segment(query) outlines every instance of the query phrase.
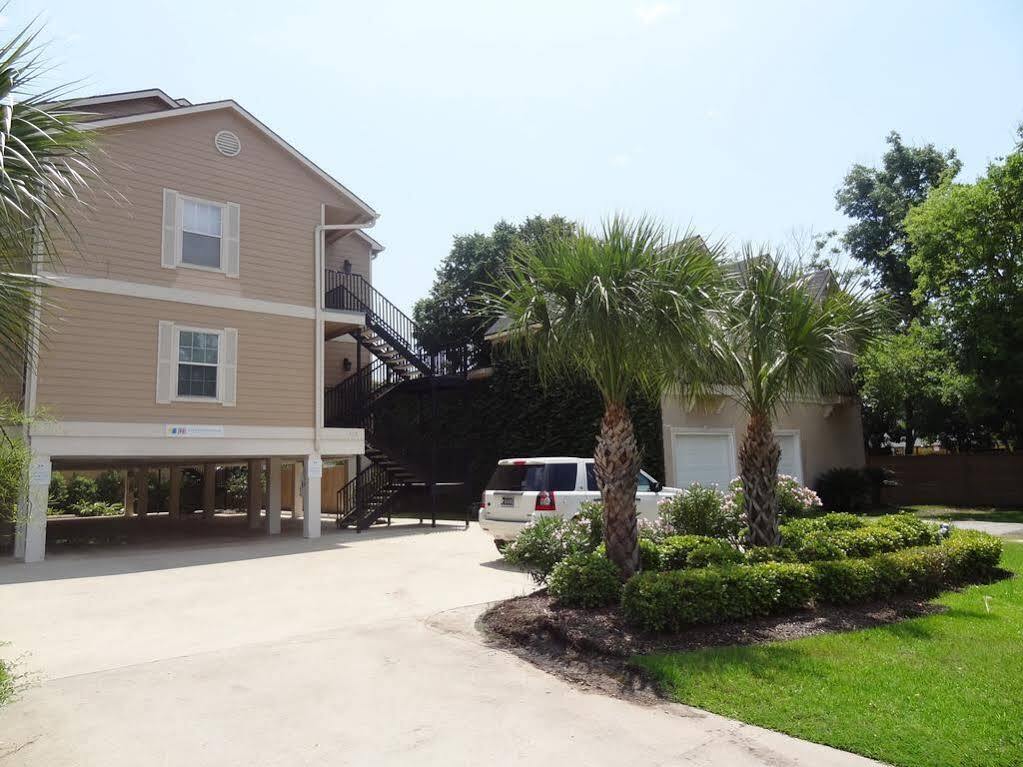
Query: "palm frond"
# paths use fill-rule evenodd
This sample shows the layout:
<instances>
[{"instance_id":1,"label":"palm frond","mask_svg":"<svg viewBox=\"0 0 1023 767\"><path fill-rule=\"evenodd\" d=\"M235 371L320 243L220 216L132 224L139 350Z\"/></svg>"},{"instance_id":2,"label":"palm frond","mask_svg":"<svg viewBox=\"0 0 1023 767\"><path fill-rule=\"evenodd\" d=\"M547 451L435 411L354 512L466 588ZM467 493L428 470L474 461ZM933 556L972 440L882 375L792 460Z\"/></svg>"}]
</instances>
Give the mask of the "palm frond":
<instances>
[{"instance_id":1,"label":"palm frond","mask_svg":"<svg viewBox=\"0 0 1023 767\"><path fill-rule=\"evenodd\" d=\"M94 149L94 135L80 125L84 114L66 106L64 88L36 89L36 84L41 75L48 73L43 46L38 43L40 28L32 23L0 46L0 303L0 375L22 375L29 346L40 332L40 283L31 276L42 268L59 263L59 245L75 243L74 208L83 203L82 195L99 175L90 154Z\"/></svg>"},{"instance_id":2,"label":"palm frond","mask_svg":"<svg viewBox=\"0 0 1023 767\"><path fill-rule=\"evenodd\" d=\"M605 221L597 234L581 228L575 236L554 238L517 247L505 272L481 299L486 313L510 320L506 346L510 352L534 357L543 378L583 375L593 380L607 402L623 402L636 391L658 398L667 389L697 385L701 378L686 372L696 365L710 341L710 318L720 274L718 262L720 247L710 247L689 232L676 233L647 218L631 221L617 215Z\"/></svg>"}]
</instances>

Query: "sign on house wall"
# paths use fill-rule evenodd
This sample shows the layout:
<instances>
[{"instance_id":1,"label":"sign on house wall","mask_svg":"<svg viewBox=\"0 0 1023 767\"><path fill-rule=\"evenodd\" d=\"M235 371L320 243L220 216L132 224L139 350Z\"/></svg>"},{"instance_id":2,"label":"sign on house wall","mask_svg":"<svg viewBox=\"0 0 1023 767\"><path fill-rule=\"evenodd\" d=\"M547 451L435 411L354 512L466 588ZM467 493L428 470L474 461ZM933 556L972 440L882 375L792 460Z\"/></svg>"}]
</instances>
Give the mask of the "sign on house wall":
<instances>
[{"instance_id":1,"label":"sign on house wall","mask_svg":"<svg viewBox=\"0 0 1023 767\"><path fill-rule=\"evenodd\" d=\"M224 429L223 425L180 425L166 424L166 437L221 438L224 436Z\"/></svg>"}]
</instances>

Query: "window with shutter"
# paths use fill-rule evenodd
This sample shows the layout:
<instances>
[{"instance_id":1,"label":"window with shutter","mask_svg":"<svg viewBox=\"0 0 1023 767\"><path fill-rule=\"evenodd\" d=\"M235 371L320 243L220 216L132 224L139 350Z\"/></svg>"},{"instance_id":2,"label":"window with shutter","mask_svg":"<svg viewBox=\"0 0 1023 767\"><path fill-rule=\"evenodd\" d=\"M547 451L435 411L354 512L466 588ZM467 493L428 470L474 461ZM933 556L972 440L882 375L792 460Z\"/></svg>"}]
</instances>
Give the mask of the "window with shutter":
<instances>
[{"instance_id":1,"label":"window with shutter","mask_svg":"<svg viewBox=\"0 0 1023 767\"><path fill-rule=\"evenodd\" d=\"M184 195L173 190L164 189L163 233L161 263L166 268L184 267L219 272L236 279L240 270L240 208L239 204L217 202Z\"/></svg>"},{"instance_id":2,"label":"window with shutter","mask_svg":"<svg viewBox=\"0 0 1023 767\"><path fill-rule=\"evenodd\" d=\"M235 328L213 329L182 326L168 321L160 321L158 332L157 403L186 402L216 402L226 406L235 406L237 397L237 356L238 332Z\"/></svg>"}]
</instances>

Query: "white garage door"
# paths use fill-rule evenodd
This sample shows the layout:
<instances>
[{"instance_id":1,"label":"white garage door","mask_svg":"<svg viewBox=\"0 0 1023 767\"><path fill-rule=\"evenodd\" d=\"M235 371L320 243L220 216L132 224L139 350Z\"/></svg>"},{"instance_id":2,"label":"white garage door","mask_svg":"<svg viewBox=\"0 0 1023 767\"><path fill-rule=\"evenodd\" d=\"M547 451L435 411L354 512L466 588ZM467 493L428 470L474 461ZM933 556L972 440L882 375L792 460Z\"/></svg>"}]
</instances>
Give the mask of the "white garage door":
<instances>
[{"instance_id":1,"label":"white garage door","mask_svg":"<svg viewBox=\"0 0 1023 767\"><path fill-rule=\"evenodd\" d=\"M793 476L802 482L802 474L798 435L793 433L776 434L776 439L781 449L781 453L778 470L778 474Z\"/></svg>"},{"instance_id":2,"label":"white garage door","mask_svg":"<svg viewBox=\"0 0 1023 767\"><path fill-rule=\"evenodd\" d=\"M735 476L735 459L731 434L725 433L675 433L674 438L674 454L675 484L680 487L686 487L695 482L705 486L715 485L723 491L727 489L728 484Z\"/></svg>"}]
</instances>

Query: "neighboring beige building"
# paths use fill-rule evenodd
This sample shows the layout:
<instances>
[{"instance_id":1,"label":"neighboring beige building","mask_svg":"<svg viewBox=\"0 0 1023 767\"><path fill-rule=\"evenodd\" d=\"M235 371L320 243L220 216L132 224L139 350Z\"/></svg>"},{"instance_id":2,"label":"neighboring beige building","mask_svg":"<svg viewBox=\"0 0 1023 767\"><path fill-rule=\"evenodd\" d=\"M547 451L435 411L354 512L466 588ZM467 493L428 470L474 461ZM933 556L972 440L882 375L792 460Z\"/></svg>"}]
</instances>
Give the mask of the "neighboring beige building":
<instances>
[{"instance_id":1,"label":"neighboring beige building","mask_svg":"<svg viewBox=\"0 0 1023 767\"><path fill-rule=\"evenodd\" d=\"M129 512L146 513L145 471L171 467L171 515L177 515L181 467L205 470L204 513L215 515L212 474L218 464L247 463L251 472L266 472L267 496L249 493L250 525L279 533L281 505L304 510L303 532L308 538L319 535L321 506L337 507L320 496L323 460L337 461L354 480L355 457L369 452L353 394L364 397L379 384L433 375L437 362L424 361L415 326L372 287L372 261L382 248L367 232L378 216L373 209L233 101L193 104L154 90L82 99L76 106L95 115L87 124L101 135L103 187L94 190L88 206L76 216L77 244L60 248L61 268L42 275L50 285L46 335L23 381L3 381L2 391L22 397L29 410L45 409L47 416L31 428L31 489L23 504L16 536L16 555L30 562L42 558L45 546L46 490L51 470L126 468ZM283 473L296 498L280 498ZM355 370L366 373L363 388L354 387ZM369 377L371 354L379 360ZM373 486L393 481L393 472Z\"/></svg>"},{"instance_id":2,"label":"neighboring beige building","mask_svg":"<svg viewBox=\"0 0 1023 767\"><path fill-rule=\"evenodd\" d=\"M730 398L719 396L698 402L691 407L673 396L662 399L662 415L666 484L683 487L695 482L705 485L716 485L723 489L738 475L737 450L746 430L747 420L745 412ZM777 415L775 433L782 451L778 473L794 476L811 488L822 472L835 467L862 467L865 463L860 407L855 397L835 397L826 401L792 403Z\"/></svg>"}]
</instances>

